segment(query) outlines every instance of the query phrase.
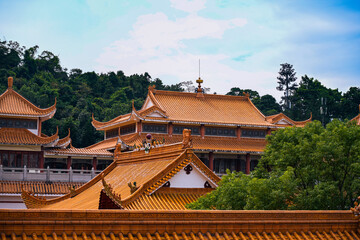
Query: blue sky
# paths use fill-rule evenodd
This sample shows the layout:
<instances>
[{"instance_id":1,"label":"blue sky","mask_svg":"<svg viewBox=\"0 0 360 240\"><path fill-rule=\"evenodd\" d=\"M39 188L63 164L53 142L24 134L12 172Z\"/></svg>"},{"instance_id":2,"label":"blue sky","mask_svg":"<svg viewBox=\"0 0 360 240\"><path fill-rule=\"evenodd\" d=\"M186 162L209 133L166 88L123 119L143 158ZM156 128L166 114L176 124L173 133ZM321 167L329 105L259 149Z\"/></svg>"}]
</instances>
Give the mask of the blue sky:
<instances>
[{"instance_id":1,"label":"blue sky","mask_svg":"<svg viewBox=\"0 0 360 240\"><path fill-rule=\"evenodd\" d=\"M281 93L276 90L276 79L281 63L288 62L294 65L298 79L305 74L320 80L325 86L347 91L350 86L360 86L360 1L320 0L280 0L276 1L232 0L166 0L148 1L142 0L132 1L110 0L65 0L59 1L37 0L30 1L20 0L0 1L0 39L14 40L27 47L39 45L40 51L49 50L60 57L62 65L68 69L79 68L88 71L104 72L122 70L126 75L147 72L154 78L160 78L166 85L184 81L195 80L198 76L198 59L201 59L201 76L204 80L204 87L210 87L211 91L224 94L232 87L249 88L259 91L261 95L271 94L279 98Z\"/></svg>"}]
</instances>

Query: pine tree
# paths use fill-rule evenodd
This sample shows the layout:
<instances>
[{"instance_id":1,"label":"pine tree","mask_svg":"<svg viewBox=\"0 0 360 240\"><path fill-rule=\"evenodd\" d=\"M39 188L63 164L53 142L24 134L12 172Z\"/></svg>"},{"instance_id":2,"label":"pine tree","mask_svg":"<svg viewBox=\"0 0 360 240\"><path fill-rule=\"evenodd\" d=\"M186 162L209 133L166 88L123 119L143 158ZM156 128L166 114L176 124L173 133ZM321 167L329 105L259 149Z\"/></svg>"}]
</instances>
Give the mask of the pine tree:
<instances>
[{"instance_id":1,"label":"pine tree","mask_svg":"<svg viewBox=\"0 0 360 240\"><path fill-rule=\"evenodd\" d=\"M291 64L287 63L280 64L281 67L279 72L279 76L277 77L279 86L278 85L277 90L282 91L284 91L284 97L282 97L283 100L285 104L284 105L285 110L287 110L291 108L291 104L290 99L291 93L296 89L297 85L295 82L297 78L295 75L296 73Z\"/></svg>"}]
</instances>

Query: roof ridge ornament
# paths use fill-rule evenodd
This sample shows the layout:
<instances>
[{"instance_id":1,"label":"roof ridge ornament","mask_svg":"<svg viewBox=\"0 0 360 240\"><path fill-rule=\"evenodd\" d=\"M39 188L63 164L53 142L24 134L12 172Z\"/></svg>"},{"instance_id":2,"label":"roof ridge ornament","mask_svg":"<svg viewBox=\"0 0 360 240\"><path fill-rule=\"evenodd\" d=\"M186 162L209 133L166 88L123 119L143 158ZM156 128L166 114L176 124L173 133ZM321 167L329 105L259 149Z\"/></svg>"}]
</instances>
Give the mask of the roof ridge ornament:
<instances>
[{"instance_id":1,"label":"roof ridge ornament","mask_svg":"<svg viewBox=\"0 0 360 240\"><path fill-rule=\"evenodd\" d=\"M8 88L11 89L13 88L13 77L8 77Z\"/></svg>"},{"instance_id":2,"label":"roof ridge ornament","mask_svg":"<svg viewBox=\"0 0 360 240\"><path fill-rule=\"evenodd\" d=\"M182 143L183 145L183 149L190 148L194 147L193 146L192 142L191 129L184 129L183 132L183 139Z\"/></svg>"}]
</instances>

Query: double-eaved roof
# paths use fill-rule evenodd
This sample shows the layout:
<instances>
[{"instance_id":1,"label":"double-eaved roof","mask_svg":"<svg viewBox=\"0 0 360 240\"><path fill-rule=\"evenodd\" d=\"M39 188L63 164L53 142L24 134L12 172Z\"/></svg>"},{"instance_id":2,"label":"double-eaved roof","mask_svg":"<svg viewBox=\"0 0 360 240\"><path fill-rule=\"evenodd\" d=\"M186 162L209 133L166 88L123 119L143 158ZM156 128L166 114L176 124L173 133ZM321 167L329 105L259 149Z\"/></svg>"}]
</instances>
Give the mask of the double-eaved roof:
<instances>
[{"instance_id":1,"label":"double-eaved roof","mask_svg":"<svg viewBox=\"0 0 360 240\"><path fill-rule=\"evenodd\" d=\"M115 161L99 175L86 184L70 193L61 197L50 200L46 200L40 199L24 191L22 195L24 202L28 208L57 209L91 209L108 208L110 203L120 209L138 210L141 209L151 209L155 210L162 209L185 209L186 204L194 201L202 195L210 191L216 186L220 179L198 159L191 149L186 149L182 143L176 143L153 148L147 153L143 150L121 153L115 152Z\"/></svg>"},{"instance_id":2,"label":"double-eaved roof","mask_svg":"<svg viewBox=\"0 0 360 240\"><path fill-rule=\"evenodd\" d=\"M99 122L93 118L92 124L98 130L106 130L114 128L134 122L138 120L144 120L150 122L169 122L181 124L202 124L228 126L238 126L262 128L274 128L284 125L280 120L287 119L286 125L301 126L312 119L300 122L294 121L283 114L280 114L268 117L264 116L254 105L251 101L248 95L240 96L221 95L211 94L201 94L200 98L197 93L179 92L156 90L152 87L149 87L148 95L142 108L138 111L133 107L132 113L119 116L107 122Z\"/></svg>"}]
</instances>

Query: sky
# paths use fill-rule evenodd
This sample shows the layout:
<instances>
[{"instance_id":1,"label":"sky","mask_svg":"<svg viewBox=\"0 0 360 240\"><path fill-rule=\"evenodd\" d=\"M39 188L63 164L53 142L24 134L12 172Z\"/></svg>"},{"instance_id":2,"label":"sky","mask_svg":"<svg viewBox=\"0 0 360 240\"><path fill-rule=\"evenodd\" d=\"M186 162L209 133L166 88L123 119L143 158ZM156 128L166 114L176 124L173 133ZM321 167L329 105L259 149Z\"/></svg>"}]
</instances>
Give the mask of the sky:
<instances>
[{"instance_id":1,"label":"sky","mask_svg":"<svg viewBox=\"0 0 360 240\"><path fill-rule=\"evenodd\" d=\"M0 39L16 41L27 47L38 45L41 51L49 50L60 58L62 66L68 69L79 68L85 71L94 71L100 73L122 70L126 75L149 73L153 79L160 78L164 84L173 84L185 81L195 81L199 76L199 58L200 60L200 76L204 81L203 86L210 88L211 93L225 94L233 87L257 90L261 95L270 94L279 99L282 93L276 90L278 73L281 63L289 63L293 65L299 82L305 74L322 82L325 86L345 92L352 86L360 87L360 1L338 0L278 0L274 1L258 0L138 0L134 1L110 0L6 0L0 0Z\"/></svg>"}]
</instances>

